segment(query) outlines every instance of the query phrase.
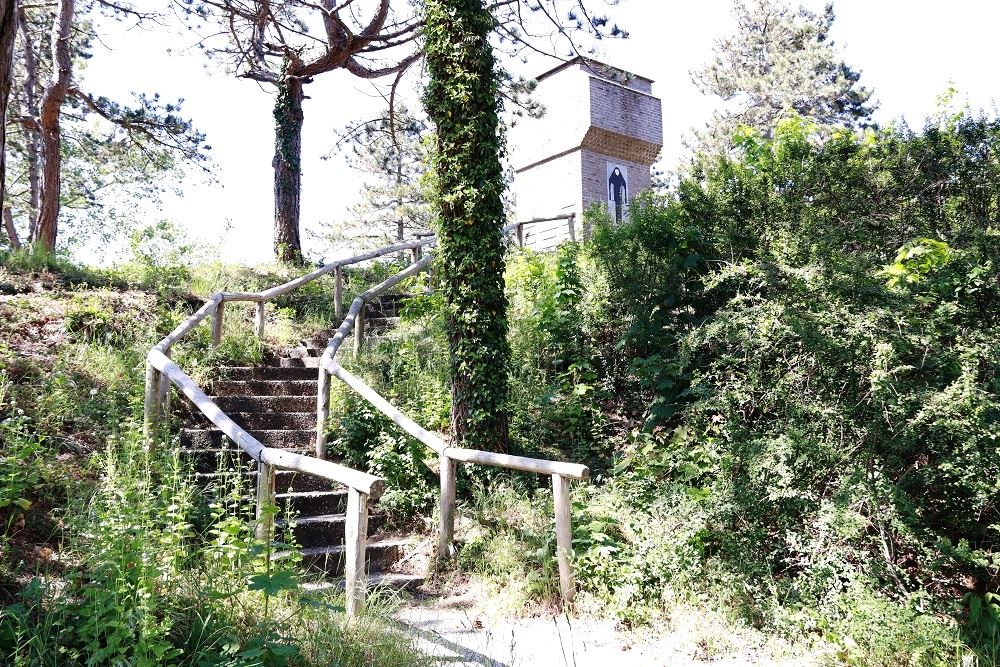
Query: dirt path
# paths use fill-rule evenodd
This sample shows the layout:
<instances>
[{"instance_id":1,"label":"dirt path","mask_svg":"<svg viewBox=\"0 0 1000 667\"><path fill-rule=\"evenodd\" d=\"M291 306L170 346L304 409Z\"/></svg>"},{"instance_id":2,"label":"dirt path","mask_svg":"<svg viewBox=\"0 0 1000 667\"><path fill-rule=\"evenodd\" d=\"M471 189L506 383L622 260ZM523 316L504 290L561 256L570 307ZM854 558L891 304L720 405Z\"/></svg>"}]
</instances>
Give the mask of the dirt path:
<instances>
[{"instance_id":1,"label":"dirt path","mask_svg":"<svg viewBox=\"0 0 1000 667\"><path fill-rule=\"evenodd\" d=\"M634 632L618 630L611 621L596 619L578 619L549 615L526 618L513 618L490 614L470 596L456 596L402 607L395 616L402 630L418 639L419 648L448 665L502 667L608 667L616 666L659 667L716 665L730 667L789 667L816 664L816 656L802 654L785 645L752 633L728 631L715 619L693 613L672 619L669 624Z\"/></svg>"}]
</instances>

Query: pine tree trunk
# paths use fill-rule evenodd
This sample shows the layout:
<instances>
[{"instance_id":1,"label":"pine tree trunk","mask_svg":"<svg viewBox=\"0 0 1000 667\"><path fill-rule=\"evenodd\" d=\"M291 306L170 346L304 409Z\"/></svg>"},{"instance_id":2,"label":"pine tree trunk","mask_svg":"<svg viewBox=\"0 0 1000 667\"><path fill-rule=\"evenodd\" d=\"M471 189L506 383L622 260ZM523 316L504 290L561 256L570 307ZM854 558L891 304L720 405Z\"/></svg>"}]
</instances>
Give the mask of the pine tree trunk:
<instances>
[{"instance_id":1,"label":"pine tree trunk","mask_svg":"<svg viewBox=\"0 0 1000 667\"><path fill-rule=\"evenodd\" d=\"M452 397L452 430L456 445L505 453L508 449L509 347L507 332L502 227L505 217L502 195L505 185L501 159L503 140L498 117L500 102L494 56L489 39L493 19L480 0L427 0L425 36L429 81L424 102L437 130L437 154L439 251L444 295L446 299Z\"/></svg>"},{"instance_id":2,"label":"pine tree trunk","mask_svg":"<svg viewBox=\"0 0 1000 667\"><path fill-rule=\"evenodd\" d=\"M396 188L397 236L398 242L403 242L405 235L405 220L403 210L403 203L402 186L403 182L402 173L402 154L401 149L398 144L395 146L396 158L396 169L395 178Z\"/></svg>"},{"instance_id":3,"label":"pine tree trunk","mask_svg":"<svg viewBox=\"0 0 1000 667\"><path fill-rule=\"evenodd\" d=\"M71 73L70 37L74 8L74 0L60 0L52 35L53 61L55 65L51 81L42 97L39 121L41 140L41 172L40 203L33 244L51 252L55 249L61 193L61 146L60 123L61 108L69 89Z\"/></svg>"},{"instance_id":4,"label":"pine tree trunk","mask_svg":"<svg viewBox=\"0 0 1000 667\"><path fill-rule=\"evenodd\" d=\"M287 76L278 82L278 92L273 112L275 124L275 152L273 160L275 213L274 218L274 250L276 258L281 261L298 263L302 261L299 220L300 212L301 172L300 166L302 129L304 118L302 103L304 97L301 79Z\"/></svg>"},{"instance_id":5,"label":"pine tree trunk","mask_svg":"<svg viewBox=\"0 0 1000 667\"><path fill-rule=\"evenodd\" d=\"M13 79L13 50L16 33L15 12L15 0L0 0L0 208L2 208L5 196L6 170L6 123L8 103ZM11 238L11 245L16 244L16 233L15 238Z\"/></svg>"},{"instance_id":6,"label":"pine tree trunk","mask_svg":"<svg viewBox=\"0 0 1000 667\"><path fill-rule=\"evenodd\" d=\"M22 36L22 53L25 74L23 84L25 112L32 118L38 118L40 113L37 98L38 70L37 61L32 40L30 36L25 8L20 6L17 13L18 27ZM25 145L25 158L29 189L29 217L33 231L36 223L39 204L40 178L39 171L39 134L37 130L27 125L22 125Z\"/></svg>"}]
</instances>

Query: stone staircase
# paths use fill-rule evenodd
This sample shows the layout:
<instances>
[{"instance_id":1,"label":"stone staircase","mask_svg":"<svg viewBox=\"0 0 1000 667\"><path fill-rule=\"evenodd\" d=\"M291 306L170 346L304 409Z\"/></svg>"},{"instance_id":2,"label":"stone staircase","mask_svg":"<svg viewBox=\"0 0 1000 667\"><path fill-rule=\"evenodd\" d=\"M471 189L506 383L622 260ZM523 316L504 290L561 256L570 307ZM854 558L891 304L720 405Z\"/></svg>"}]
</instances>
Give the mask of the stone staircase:
<instances>
[{"instance_id":1,"label":"stone staircase","mask_svg":"<svg viewBox=\"0 0 1000 667\"><path fill-rule=\"evenodd\" d=\"M330 332L311 338L260 367L222 367L219 378L212 383L209 393L219 407L265 446L284 449L301 454L312 454L315 442L317 378L319 358L325 348ZM277 536L280 541L298 544L304 565L335 580L344 573L345 514L347 501L347 489L321 478L279 469L275 475L275 491L279 514L277 518ZM197 480L207 488L219 483L225 475L242 474L252 490L256 483L256 472L253 461L199 413L188 410L178 414L182 422L181 453L194 467ZM370 584L387 586L398 589L418 587L423 580L422 575L400 572L398 567L413 541L384 533L385 520L376 505L370 508L367 556ZM394 326L404 295L392 295L370 305L365 324L369 335L377 335Z\"/></svg>"}]
</instances>

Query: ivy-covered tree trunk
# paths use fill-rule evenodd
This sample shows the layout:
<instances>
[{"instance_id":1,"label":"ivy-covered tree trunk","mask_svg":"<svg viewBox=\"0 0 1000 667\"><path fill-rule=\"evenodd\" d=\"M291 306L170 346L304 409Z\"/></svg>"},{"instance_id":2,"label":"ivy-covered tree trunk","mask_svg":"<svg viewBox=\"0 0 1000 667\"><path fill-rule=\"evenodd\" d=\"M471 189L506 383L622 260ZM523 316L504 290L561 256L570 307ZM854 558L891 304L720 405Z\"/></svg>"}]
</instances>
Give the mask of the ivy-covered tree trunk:
<instances>
[{"instance_id":1,"label":"ivy-covered tree trunk","mask_svg":"<svg viewBox=\"0 0 1000 667\"><path fill-rule=\"evenodd\" d=\"M425 49L430 78L425 99L429 116L437 127L437 153L435 166L438 183L437 220L440 236L440 262L446 302L452 391L452 427L455 445L502 452L507 451L509 350L503 277L505 247L502 239L504 178L501 163L503 139L499 118L500 99L495 58L488 38L494 22L481 0L427 0L426 5Z\"/></svg>"},{"instance_id":2,"label":"ivy-covered tree trunk","mask_svg":"<svg viewBox=\"0 0 1000 667\"><path fill-rule=\"evenodd\" d=\"M299 224L301 181L301 170L300 165L302 128L304 120L302 105L304 97L302 79L285 75L278 83L278 91L273 112L275 124L275 152L272 164L274 171L274 250L277 260L289 262L302 262L302 257Z\"/></svg>"}]
</instances>

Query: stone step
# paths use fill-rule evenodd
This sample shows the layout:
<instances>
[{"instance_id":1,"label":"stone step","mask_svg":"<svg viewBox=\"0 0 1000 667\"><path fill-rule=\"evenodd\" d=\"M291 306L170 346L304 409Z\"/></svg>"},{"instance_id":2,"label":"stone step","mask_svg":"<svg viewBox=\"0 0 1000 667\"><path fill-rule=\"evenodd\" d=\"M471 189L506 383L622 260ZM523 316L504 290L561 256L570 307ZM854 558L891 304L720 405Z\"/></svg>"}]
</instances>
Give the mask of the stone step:
<instances>
[{"instance_id":1,"label":"stone step","mask_svg":"<svg viewBox=\"0 0 1000 667\"><path fill-rule=\"evenodd\" d=\"M345 534L345 514L332 514L328 515L303 516L295 518L291 523L291 530L294 543L303 548L308 548L332 546L343 543ZM369 535L375 534L384 524L384 515L374 514L368 517L368 527ZM283 519L278 519L277 523L278 529L285 529L289 522Z\"/></svg>"},{"instance_id":2,"label":"stone step","mask_svg":"<svg viewBox=\"0 0 1000 667\"><path fill-rule=\"evenodd\" d=\"M250 471L256 468L257 463L246 452L232 448L187 448L181 450L181 455L184 460L191 462L196 473L210 473L225 470L231 471L238 470ZM282 448L295 454L310 455L311 451L307 448Z\"/></svg>"},{"instance_id":3,"label":"stone step","mask_svg":"<svg viewBox=\"0 0 1000 667\"><path fill-rule=\"evenodd\" d=\"M366 590L370 592L379 590L400 591L416 591L424 582L426 578L422 575L391 573L371 573L366 576ZM344 591L345 581L342 577L331 580L304 583L302 586L304 590L311 592L334 590Z\"/></svg>"},{"instance_id":4,"label":"stone step","mask_svg":"<svg viewBox=\"0 0 1000 667\"><path fill-rule=\"evenodd\" d=\"M315 429L263 429L259 430L247 430L250 434L265 446L284 449L304 449L310 454L315 443L316 433ZM190 449L236 448L235 444L217 428L190 429L186 428L181 430L181 448Z\"/></svg>"},{"instance_id":5,"label":"stone step","mask_svg":"<svg viewBox=\"0 0 1000 667\"><path fill-rule=\"evenodd\" d=\"M342 575L344 570L345 550L343 545L306 548L300 549L303 565L307 567L329 575ZM401 558L406 548L409 544L409 540L380 540L367 543L366 553L366 572L374 572L385 571L395 562ZM274 559L279 560L288 556L288 552L280 552L275 554Z\"/></svg>"},{"instance_id":6,"label":"stone step","mask_svg":"<svg viewBox=\"0 0 1000 667\"><path fill-rule=\"evenodd\" d=\"M320 356L322 352L327 346L331 336L324 335L308 339L300 340L300 347L310 351L313 356Z\"/></svg>"},{"instance_id":7,"label":"stone step","mask_svg":"<svg viewBox=\"0 0 1000 667\"><path fill-rule=\"evenodd\" d=\"M316 396L318 383L314 372L311 380L220 380L213 383L212 389L215 395L221 396Z\"/></svg>"},{"instance_id":8,"label":"stone step","mask_svg":"<svg viewBox=\"0 0 1000 667\"><path fill-rule=\"evenodd\" d=\"M307 492L318 492L343 491L342 485L317 476L300 473L293 471L277 470L275 474L275 494L283 494ZM195 473L195 481L201 488L210 489L225 481L231 475L215 472ZM248 467L241 472L247 489L256 489L257 470Z\"/></svg>"},{"instance_id":9,"label":"stone step","mask_svg":"<svg viewBox=\"0 0 1000 667\"><path fill-rule=\"evenodd\" d=\"M405 301L413 297L413 294L396 292L381 295L368 304L368 309L375 313L382 313L386 314L397 315L404 305Z\"/></svg>"},{"instance_id":10,"label":"stone step","mask_svg":"<svg viewBox=\"0 0 1000 667\"><path fill-rule=\"evenodd\" d=\"M346 512L347 500L347 491L343 486L338 489L327 491L312 491L298 490L281 493L276 493L275 500L283 515L286 516L290 514L298 518L339 514Z\"/></svg>"},{"instance_id":11,"label":"stone step","mask_svg":"<svg viewBox=\"0 0 1000 667\"><path fill-rule=\"evenodd\" d=\"M213 396L212 400L225 412L229 414L245 412L250 413L294 413L307 412L316 410L317 401L315 396L271 396L259 395L257 396Z\"/></svg>"},{"instance_id":12,"label":"stone step","mask_svg":"<svg viewBox=\"0 0 1000 667\"><path fill-rule=\"evenodd\" d=\"M396 327L400 323L401 317L373 317L371 318L366 318L366 333L371 334L379 334L384 333Z\"/></svg>"},{"instance_id":13,"label":"stone step","mask_svg":"<svg viewBox=\"0 0 1000 667\"><path fill-rule=\"evenodd\" d=\"M292 380L317 380L319 374L316 370L302 367L286 366L261 366L257 367L224 367L220 369L220 378L228 380L242 381L255 380L275 381Z\"/></svg>"},{"instance_id":14,"label":"stone step","mask_svg":"<svg viewBox=\"0 0 1000 667\"><path fill-rule=\"evenodd\" d=\"M238 425L249 432L277 430L281 431L290 430L294 431L311 430L315 428L316 420L315 405L311 411L305 412L227 412L228 416ZM200 423L204 429L208 429L212 423L200 413L190 417L189 423Z\"/></svg>"},{"instance_id":15,"label":"stone step","mask_svg":"<svg viewBox=\"0 0 1000 667\"><path fill-rule=\"evenodd\" d=\"M319 357L292 358L284 357L279 360L280 367L288 369L319 369ZM315 376L317 371L312 371Z\"/></svg>"}]
</instances>

